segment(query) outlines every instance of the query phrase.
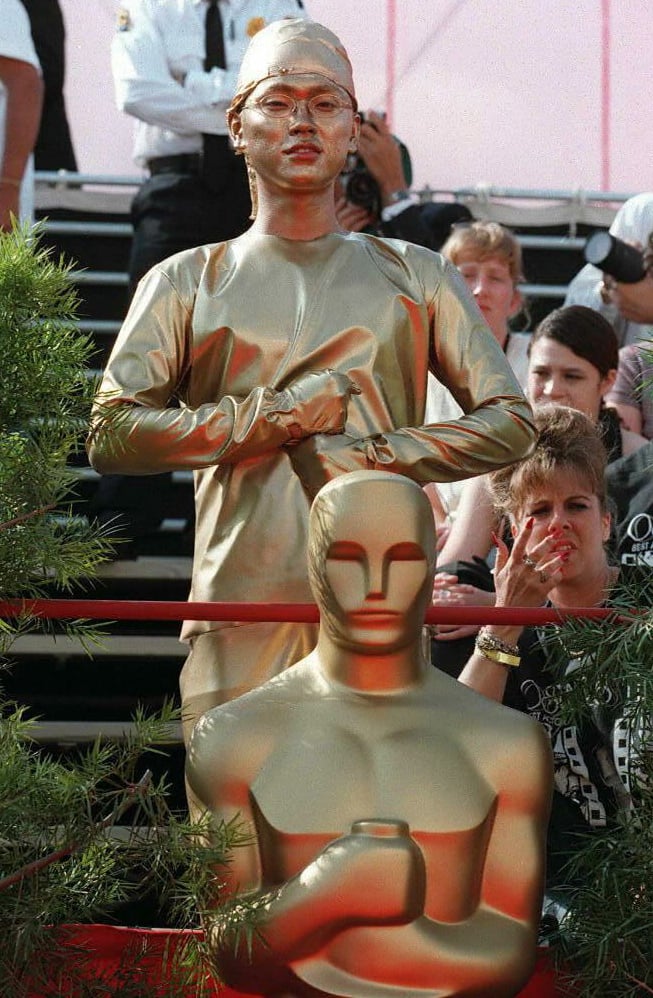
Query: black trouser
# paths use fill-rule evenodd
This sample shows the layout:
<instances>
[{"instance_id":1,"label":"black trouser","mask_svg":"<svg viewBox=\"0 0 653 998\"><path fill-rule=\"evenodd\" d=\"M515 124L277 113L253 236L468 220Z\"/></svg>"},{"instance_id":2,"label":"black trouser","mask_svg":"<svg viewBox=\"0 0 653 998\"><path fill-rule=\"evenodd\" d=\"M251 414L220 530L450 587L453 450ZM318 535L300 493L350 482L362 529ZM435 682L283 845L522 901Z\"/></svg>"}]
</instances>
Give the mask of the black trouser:
<instances>
[{"instance_id":1,"label":"black trouser","mask_svg":"<svg viewBox=\"0 0 653 998\"><path fill-rule=\"evenodd\" d=\"M199 170L199 156L178 156L152 161L153 174L142 185L132 202L132 221L134 232L129 268L131 294L140 279L150 268L172 254L204 244L218 242L236 237L249 227L251 206L247 176L243 157L237 157L228 146L225 137L225 149L218 182L211 191L202 179Z\"/></svg>"},{"instance_id":2,"label":"black trouser","mask_svg":"<svg viewBox=\"0 0 653 998\"><path fill-rule=\"evenodd\" d=\"M70 134L63 91L65 70L65 26L59 0L22 0L30 20L31 32L43 75L44 89L43 103L39 131L34 150L34 165L36 170L51 171L64 170L77 171L77 165Z\"/></svg>"}]
</instances>

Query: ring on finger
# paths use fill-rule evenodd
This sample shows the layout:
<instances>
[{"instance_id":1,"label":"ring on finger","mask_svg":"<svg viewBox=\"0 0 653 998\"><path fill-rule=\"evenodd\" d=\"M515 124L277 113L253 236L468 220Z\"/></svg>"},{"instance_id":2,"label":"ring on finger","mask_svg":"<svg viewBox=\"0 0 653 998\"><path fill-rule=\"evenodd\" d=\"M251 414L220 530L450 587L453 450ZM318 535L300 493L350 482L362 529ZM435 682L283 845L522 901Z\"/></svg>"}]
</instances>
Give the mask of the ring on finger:
<instances>
[{"instance_id":1,"label":"ring on finger","mask_svg":"<svg viewBox=\"0 0 653 998\"><path fill-rule=\"evenodd\" d=\"M527 555L522 559L524 565L530 568L535 569L536 565L535 561Z\"/></svg>"},{"instance_id":2,"label":"ring on finger","mask_svg":"<svg viewBox=\"0 0 653 998\"><path fill-rule=\"evenodd\" d=\"M543 571L539 571L539 579L542 584L546 584L549 580L549 576Z\"/></svg>"}]
</instances>

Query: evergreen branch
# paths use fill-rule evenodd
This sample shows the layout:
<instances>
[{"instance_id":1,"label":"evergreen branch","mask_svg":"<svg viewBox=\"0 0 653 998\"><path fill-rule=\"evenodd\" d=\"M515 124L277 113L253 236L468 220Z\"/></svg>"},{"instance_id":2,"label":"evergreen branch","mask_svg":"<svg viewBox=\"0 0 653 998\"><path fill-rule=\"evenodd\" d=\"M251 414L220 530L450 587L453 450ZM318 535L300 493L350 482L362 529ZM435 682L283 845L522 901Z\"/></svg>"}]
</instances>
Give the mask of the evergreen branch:
<instances>
[{"instance_id":1,"label":"evergreen branch","mask_svg":"<svg viewBox=\"0 0 653 998\"><path fill-rule=\"evenodd\" d=\"M626 977L636 985L644 990L647 994L653 994L653 989L646 984L642 981L630 974L626 974Z\"/></svg>"},{"instance_id":2,"label":"evergreen branch","mask_svg":"<svg viewBox=\"0 0 653 998\"><path fill-rule=\"evenodd\" d=\"M85 847L85 842L75 842L68 845L24 866L20 869L0 880L0 893L12 886L28 878L32 877L43 869L72 855ZM112 812L101 821L94 825L94 832L100 832L115 824L134 802L134 798L142 795L151 783L152 773L148 770L137 784L126 789L127 797L116 806Z\"/></svg>"},{"instance_id":3,"label":"evergreen branch","mask_svg":"<svg viewBox=\"0 0 653 998\"><path fill-rule=\"evenodd\" d=\"M20 524L32 518L43 515L47 512L55 508L55 504L51 503L40 508L18 516L12 519L0 523L0 530L4 530Z\"/></svg>"}]
</instances>

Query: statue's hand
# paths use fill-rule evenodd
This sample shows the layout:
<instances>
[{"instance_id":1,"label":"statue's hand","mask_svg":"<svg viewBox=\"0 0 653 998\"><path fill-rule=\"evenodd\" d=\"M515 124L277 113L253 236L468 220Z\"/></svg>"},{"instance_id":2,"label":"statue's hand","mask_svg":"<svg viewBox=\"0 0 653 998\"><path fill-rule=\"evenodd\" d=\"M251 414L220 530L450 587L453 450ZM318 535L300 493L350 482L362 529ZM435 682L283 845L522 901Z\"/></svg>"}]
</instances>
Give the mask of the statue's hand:
<instances>
[{"instance_id":1,"label":"statue's hand","mask_svg":"<svg viewBox=\"0 0 653 998\"><path fill-rule=\"evenodd\" d=\"M315 862L316 868L330 880L337 892L337 907L343 920L367 925L382 924L407 924L423 914L426 881L424 859L418 845L408 834L363 834L355 832L336 839L325 848Z\"/></svg>"},{"instance_id":2,"label":"statue's hand","mask_svg":"<svg viewBox=\"0 0 653 998\"><path fill-rule=\"evenodd\" d=\"M360 394L360 390L347 375L328 369L320 372L308 372L284 390L282 411L288 412L288 424L294 437L299 440L314 434L338 434L344 431L348 410L349 401L352 395Z\"/></svg>"}]
</instances>

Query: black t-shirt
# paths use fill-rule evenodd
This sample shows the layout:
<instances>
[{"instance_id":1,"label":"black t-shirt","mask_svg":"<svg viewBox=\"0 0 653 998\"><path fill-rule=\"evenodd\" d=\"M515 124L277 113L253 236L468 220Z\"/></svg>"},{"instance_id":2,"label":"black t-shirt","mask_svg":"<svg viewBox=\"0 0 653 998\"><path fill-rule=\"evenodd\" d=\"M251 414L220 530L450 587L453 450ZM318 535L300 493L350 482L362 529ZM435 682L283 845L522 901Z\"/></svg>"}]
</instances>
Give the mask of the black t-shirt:
<instances>
[{"instance_id":1,"label":"black t-shirt","mask_svg":"<svg viewBox=\"0 0 653 998\"><path fill-rule=\"evenodd\" d=\"M653 564L653 442L649 442L646 446L610 464L606 472L606 481L609 495L614 505L617 559L622 573L636 575L639 581L647 585L646 602L650 601L651 571Z\"/></svg>"},{"instance_id":2,"label":"black t-shirt","mask_svg":"<svg viewBox=\"0 0 653 998\"><path fill-rule=\"evenodd\" d=\"M554 665L551 647L542 644L536 628L526 628L519 641L521 665L510 671L503 700L505 705L530 715L544 726L549 736L554 758L554 798L547 839L547 888L555 888L569 883L569 877L562 869L567 859L578 847L577 833L605 827L617 810L625 792L614 763L612 749L613 728L618 710L616 705L604 704L594 720L579 726L564 724L561 710L566 688L565 677L577 664L572 660L562 667Z\"/></svg>"},{"instance_id":3,"label":"black t-shirt","mask_svg":"<svg viewBox=\"0 0 653 998\"><path fill-rule=\"evenodd\" d=\"M566 688L564 675L556 674L550 663L550 652L541 644L536 628L526 628L519 641L521 663L519 667L510 671L503 701L506 705L530 715L544 726L549 736L554 756L554 772L556 789L580 808L587 824L593 827L603 827L617 807L611 783L615 772L612 761L611 738L611 725L602 731L598 723L589 722L580 727L563 724L561 710ZM573 659L566 665L565 674L572 670L576 664Z\"/></svg>"}]
</instances>

